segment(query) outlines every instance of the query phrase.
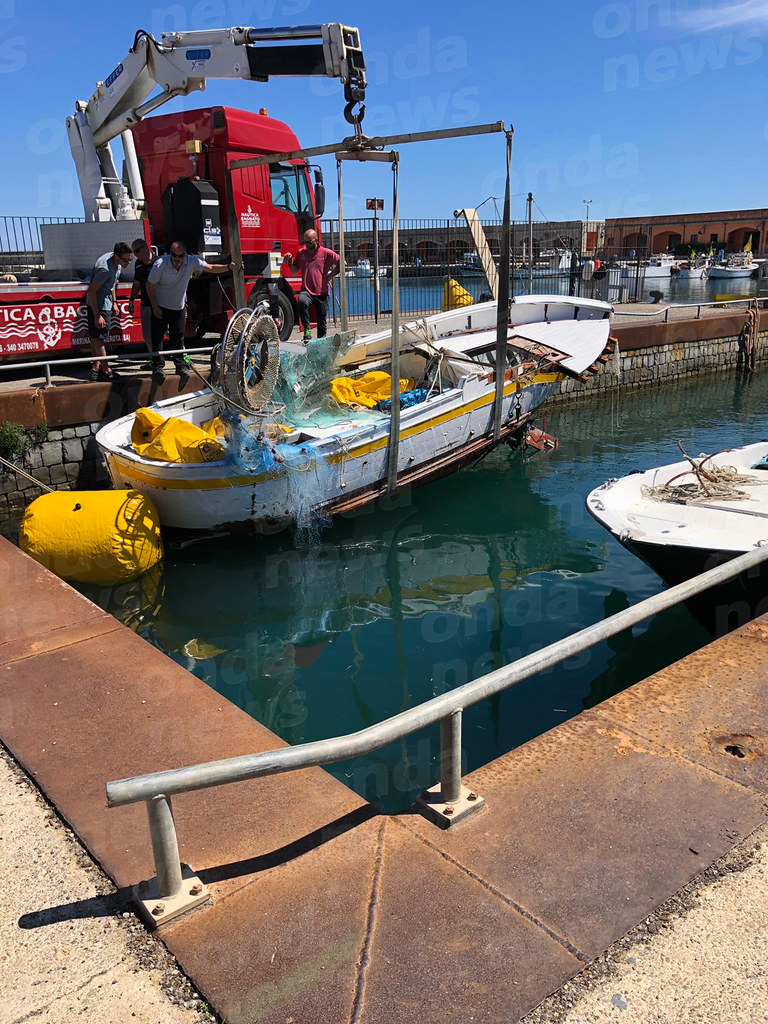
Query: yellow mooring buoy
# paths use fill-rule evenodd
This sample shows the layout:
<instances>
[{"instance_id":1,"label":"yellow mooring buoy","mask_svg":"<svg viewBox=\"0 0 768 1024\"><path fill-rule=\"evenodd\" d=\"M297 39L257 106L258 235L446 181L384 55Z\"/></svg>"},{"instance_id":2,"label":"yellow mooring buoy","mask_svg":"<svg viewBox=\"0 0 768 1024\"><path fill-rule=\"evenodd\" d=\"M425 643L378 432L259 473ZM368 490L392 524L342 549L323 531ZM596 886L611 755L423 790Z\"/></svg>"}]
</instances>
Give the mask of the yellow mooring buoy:
<instances>
[{"instance_id":1,"label":"yellow mooring buoy","mask_svg":"<svg viewBox=\"0 0 768 1024\"><path fill-rule=\"evenodd\" d=\"M56 491L41 495L26 508L19 530L19 547L42 565L64 580L110 585L136 578L158 563L164 557L159 516L153 502L135 490L121 491L99 491Z\"/></svg>"},{"instance_id":2,"label":"yellow mooring buoy","mask_svg":"<svg viewBox=\"0 0 768 1024\"><path fill-rule=\"evenodd\" d=\"M471 293L462 286L454 279L450 279L445 283L441 308L442 312L470 305L475 303Z\"/></svg>"}]
</instances>

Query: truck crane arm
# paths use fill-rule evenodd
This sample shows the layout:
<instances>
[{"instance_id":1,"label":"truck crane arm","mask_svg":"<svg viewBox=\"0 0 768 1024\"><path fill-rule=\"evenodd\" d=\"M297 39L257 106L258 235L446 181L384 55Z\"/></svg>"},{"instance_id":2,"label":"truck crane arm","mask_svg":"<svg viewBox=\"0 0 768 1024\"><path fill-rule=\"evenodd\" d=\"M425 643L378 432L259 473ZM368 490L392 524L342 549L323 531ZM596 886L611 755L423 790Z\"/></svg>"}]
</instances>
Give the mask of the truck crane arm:
<instances>
[{"instance_id":1,"label":"truck crane arm","mask_svg":"<svg viewBox=\"0 0 768 1024\"><path fill-rule=\"evenodd\" d=\"M159 41L144 31L139 31L128 54L87 101L77 101L74 115L67 119L67 130L88 220L113 220L119 208L122 217L137 218L144 206L143 187L129 127L171 99L205 89L208 79L237 79L266 81L273 76L323 76L339 78L344 85L345 116L359 133L364 106L355 114L354 107L364 102L366 85L365 65L357 29L336 23L278 28L242 28L164 33ZM109 142L122 135L131 196L127 197L116 170Z\"/></svg>"}]
</instances>

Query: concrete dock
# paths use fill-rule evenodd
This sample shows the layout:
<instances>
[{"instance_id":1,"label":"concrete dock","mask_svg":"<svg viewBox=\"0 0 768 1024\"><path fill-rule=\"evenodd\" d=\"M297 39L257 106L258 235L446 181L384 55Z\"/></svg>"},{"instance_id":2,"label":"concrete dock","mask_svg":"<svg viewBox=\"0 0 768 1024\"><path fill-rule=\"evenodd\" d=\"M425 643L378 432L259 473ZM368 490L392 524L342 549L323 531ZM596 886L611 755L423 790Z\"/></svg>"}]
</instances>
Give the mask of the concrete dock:
<instances>
[{"instance_id":1,"label":"concrete dock","mask_svg":"<svg viewBox=\"0 0 768 1024\"><path fill-rule=\"evenodd\" d=\"M151 942L162 941L205 999L227 1022L515 1021L534 1011L532 1020L706 1020L708 979L692 977L700 1010L675 1016L674 1002L643 1018L628 995L631 978L649 980L644 929L698 879L703 884L723 856L746 864L767 820L768 621L760 619L473 773L466 782L486 799L484 811L444 832L414 813L383 816L319 768L185 795L173 801L181 851L212 891L212 902L161 928ZM107 809L103 786L109 779L282 746L281 740L4 541L0 559L6 613L0 626L0 740L117 887L121 901L128 886L154 873L143 807ZM51 908L48 892L25 893L27 909L16 924L29 943L40 914L81 922L97 914L92 896L75 887L71 897ZM736 895L757 958L743 964L758 1006L766 1005L764 934L753 901ZM18 992L9 1020L57 1019L55 1000L34 1002ZM766 854L758 852L743 874L751 893L765 890ZM601 1012L599 973L608 969L611 986L623 968L629 974ZM614 946L639 926L640 935L622 961ZM84 934L77 955L90 961L95 939ZM698 934L699 950L709 950L710 937ZM727 977L736 969L720 960ZM708 897L700 899L705 923ZM12 922L2 925L12 942Z\"/></svg>"}]
</instances>

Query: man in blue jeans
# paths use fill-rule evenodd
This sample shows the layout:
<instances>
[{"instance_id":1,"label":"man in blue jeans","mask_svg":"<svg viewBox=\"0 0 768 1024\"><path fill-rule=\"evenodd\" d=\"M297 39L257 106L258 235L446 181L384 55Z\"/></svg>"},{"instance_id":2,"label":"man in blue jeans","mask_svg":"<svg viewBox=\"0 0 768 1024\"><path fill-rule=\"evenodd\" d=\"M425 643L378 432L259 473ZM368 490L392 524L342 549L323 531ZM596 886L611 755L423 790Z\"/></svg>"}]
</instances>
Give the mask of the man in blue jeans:
<instances>
[{"instance_id":1,"label":"man in blue jeans","mask_svg":"<svg viewBox=\"0 0 768 1024\"><path fill-rule=\"evenodd\" d=\"M153 375L158 381L164 378L164 361L162 354L165 331L168 330L170 350L184 349L185 308L187 288L191 278L205 272L220 275L234 269L234 263L217 265L211 265L196 255L188 254L183 244L175 240L170 247L170 254L157 259L153 264L147 279L147 291L152 309L151 330ZM180 386L184 385L190 374L187 359L181 352L172 357L179 377Z\"/></svg>"},{"instance_id":2,"label":"man in blue jeans","mask_svg":"<svg viewBox=\"0 0 768 1024\"><path fill-rule=\"evenodd\" d=\"M340 270L340 257L336 252L320 245L315 229L308 229L304 235L304 246L299 249L294 262L293 255L289 252L285 253L284 259L291 273L301 272L302 276L301 290L298 299L299 318L305 343L312 338L309 322L309 310L314 305L317 321L317 335L318 339L326 336L329 282Z\"/></svg>"}]
</instances>

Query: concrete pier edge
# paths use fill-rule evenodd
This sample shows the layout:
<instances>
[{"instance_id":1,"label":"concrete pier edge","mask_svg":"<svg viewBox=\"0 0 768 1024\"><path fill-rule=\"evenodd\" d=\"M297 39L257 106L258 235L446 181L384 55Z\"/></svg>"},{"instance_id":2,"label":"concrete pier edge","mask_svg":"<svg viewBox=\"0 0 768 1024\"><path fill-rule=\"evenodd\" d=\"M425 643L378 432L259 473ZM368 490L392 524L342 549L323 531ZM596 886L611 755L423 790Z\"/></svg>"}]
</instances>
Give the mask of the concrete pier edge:
<instances>
[{"instance_id":1,"label":"concrete pier edge","mask_svg":"<svg viewBox=\"0 0 768 1024\"><path fill-rule=\"evenodd\" d=\"M768 820L768 706L763 667L768 656L768 618L759 619L468 776L468 783L486 798L486 810L446 833L412 813L383 817L320 769L178 797L175 808L182 852L214 891L213 903L162 929L160 936L210 1004L228 1021L342 1021L515 1020L527 1013ZM275 736L3 540L0 562L8 613L0 626L0 739L121 889L153 872L143 808L106 809L103 788L107 779L282 745ZM752 736L751 755L740 759L724 752L723 736Z\"/></svg>"}]
</instances>

